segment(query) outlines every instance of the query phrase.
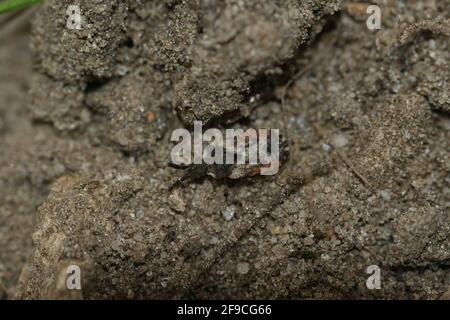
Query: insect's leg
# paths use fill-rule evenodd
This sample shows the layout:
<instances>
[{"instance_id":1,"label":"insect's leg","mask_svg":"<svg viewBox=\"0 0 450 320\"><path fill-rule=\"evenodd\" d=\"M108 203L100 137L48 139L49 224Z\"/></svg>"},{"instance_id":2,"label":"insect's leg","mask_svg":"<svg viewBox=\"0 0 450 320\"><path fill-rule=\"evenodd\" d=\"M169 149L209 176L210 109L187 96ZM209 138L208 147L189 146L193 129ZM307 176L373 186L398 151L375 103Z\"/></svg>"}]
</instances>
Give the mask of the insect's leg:
<instances>
[{"instance_id":1,"label":"insect's leg","mask_svg":"<svg viewBox=\"0 0 450 320\"><path fill-rule=\"evenodd\" d=\"M180 178L182 182L186 182L195 180L201 178L205 177L208 169L206 164L202 164L198 165L193 165L187 168L185 174Z\"/></svg>"},{"instance_id":2,"label":"insect's leg","mask_svg":"<svg viewBox=\"0 0 450 320\"><path fill-rule=\"evenodd\" d=\"M177 187L180 187L185 185L189 182L205 177L207 173L207 166L203 164L199 165L194 165L187 167L186 171L183 176L179 178L171 185L169 189L170 191Z\"/></svg>"}]
</instances>

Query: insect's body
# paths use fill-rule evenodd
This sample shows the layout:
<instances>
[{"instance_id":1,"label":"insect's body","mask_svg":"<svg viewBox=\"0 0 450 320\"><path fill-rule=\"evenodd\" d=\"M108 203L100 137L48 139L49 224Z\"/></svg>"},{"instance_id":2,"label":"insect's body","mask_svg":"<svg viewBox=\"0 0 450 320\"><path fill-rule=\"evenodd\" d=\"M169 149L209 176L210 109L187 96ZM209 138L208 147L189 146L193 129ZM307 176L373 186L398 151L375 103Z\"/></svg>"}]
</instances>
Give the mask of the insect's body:
<instances>
[{"instance_id":1,"label":"insect's body","mask_svg":"<svg viewBox=\"0 0 450 320\"><path fill-rule=\"evenodd\" d=\"M241 150L241 152L245 152L245 163L239 163L227 164L225 158L231 153L223 146L223 150L224 160L223 164L212 163L211 165L204 162L200 164L194 164L183 166L170 164L172 167L185 170L185 174L176 181L174 185L181 184L203 178L207 176L217 180L229 179L232 180L237 180L255 176L261 175L263 169L273 166L273 162L265 164L261 162L253 163L249 160L248 152L250 147L248 143L246 143L245 150ZM278 155L277 159L271 161L277 161L277 167L280 167L287 161L289 153L287 142L280 136ZM232 159L238 159L237 154L235 151L232 155ZM271 151L270 139L268 139L268 144L267 148Z\"/></svg>"}]
</instances>

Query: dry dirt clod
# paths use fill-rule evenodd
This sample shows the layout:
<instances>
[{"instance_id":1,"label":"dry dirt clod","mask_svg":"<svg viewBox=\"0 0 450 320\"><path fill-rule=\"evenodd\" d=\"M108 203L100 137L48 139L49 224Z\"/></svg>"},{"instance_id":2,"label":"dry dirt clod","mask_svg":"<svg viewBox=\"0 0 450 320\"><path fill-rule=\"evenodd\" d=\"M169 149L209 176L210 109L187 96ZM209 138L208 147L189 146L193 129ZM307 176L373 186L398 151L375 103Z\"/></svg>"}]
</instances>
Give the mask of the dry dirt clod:
<instances>
[{"instance_id":1,"label":"dry dirt clod","mask_svg":"<svg viewBox=\"0 0 450 320\"><path fill-rule=\"evenodd\" d=\"M373 299L444 299L449 294L450 216L449 212L450 132L448 123L450 71L450 0L373 1L382 8L382 29L370 32L366 26L368 1L288 0L233 1L189 0L146 1L126 0L78 0L85 24L81 30L68 30L65 12L71 0L47 0L32 21L32 49L23 28L0 44L0 269L0 298L169 299L181 298L228 299L356 298ZM229 128L279 128L290 150L277 175L264 177L254 170L234 170L232 175L222 167L201 167L195 175L168 189L168 182L176 180L177 171L168 166L172 149L171 134L176 128L190 128L196 119L221 130ZM65 291L65 263L80 264L83 280L81 293ZM382 290L367 289L365 268L376 264L382 269Z\"/></svg>"}]
</instances>

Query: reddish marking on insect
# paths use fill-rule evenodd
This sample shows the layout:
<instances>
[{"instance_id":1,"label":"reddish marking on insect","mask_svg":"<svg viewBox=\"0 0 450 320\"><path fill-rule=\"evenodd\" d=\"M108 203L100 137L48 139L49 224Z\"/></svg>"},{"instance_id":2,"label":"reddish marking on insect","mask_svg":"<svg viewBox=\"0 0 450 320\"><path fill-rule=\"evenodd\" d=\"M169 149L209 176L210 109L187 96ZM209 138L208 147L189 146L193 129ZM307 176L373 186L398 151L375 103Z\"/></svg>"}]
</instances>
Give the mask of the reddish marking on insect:
<instances>
[{"instance_id":1,"label":"reddish marking on insect","mask_svg":"<svg viewBox=\"0 0 450 320\"><path fill-rule=\"evenodd\" d=\"M150 122L152 122L156 120L157 119L157 115L153 112L149 112L147 115L147 120Z\"/></svg>"},{"instance_id":2,"label":"reddish marking on insect","mask_svg":"<svg viewBox=\"0 0 450 320\"><path fill-rule=\"evenodd\" d=\"M249 176L255 176L260 174L263 167L257 167L253 169L248 175ZM266 166L269 167L271 166Z\"/></svg>"},{"instance_id":3,"label":"reddish marking on insect","mask_svg":"<svg viewBox=\"0 0 450 320\"><path fill-rule=\"evenodd\" d=\"M248 176L252 176L261 175L262 168L263 169L267 169L271 168L273 164L275 164L279 163L280 165L278 167L282 166L280 161L275 161L277 162L270 162L269 164L261 165L253 169L248 175Z\"/></svg>"}]
</instances>

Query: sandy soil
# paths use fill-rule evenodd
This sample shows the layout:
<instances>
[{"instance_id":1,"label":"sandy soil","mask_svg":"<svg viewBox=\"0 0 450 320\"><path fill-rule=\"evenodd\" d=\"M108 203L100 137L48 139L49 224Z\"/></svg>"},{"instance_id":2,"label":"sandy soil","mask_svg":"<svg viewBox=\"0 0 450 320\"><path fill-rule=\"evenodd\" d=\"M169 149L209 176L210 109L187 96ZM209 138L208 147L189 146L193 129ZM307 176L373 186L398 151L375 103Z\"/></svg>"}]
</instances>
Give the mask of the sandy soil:
<instances>
[{"instance_id":1,"label":"sandy soil","mask_svg":"<svg viewBox=\"0 0 450 320\"><path fill-rule=\"evenodd\" d=\"M0 44L0 216L0 298L68 298L101 299L122 298L329 298L450 299L450 0L371 1L382 8L382 29L373 33L365 27L365 4L348 1L224 1L222 6L211 0L159 1L79 0L84 18L82 30L67 30L65 11L71 0L49 1L37 12L29 31L13 34ZM191 127L195 119L218 128L280 128L289 146L289 159L276 177L257 176L234 181L202 178L173 189L169 188L184 171L169 167L172 130ZM78 264L82 271L82 291L68 291L65 282L67 265ZM382 271L382 290L367 290L365 269L371 265L379 265Z\"/></svg>"}]
</instances>

